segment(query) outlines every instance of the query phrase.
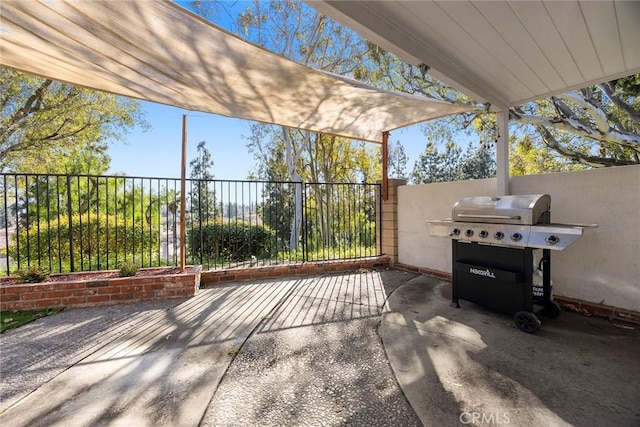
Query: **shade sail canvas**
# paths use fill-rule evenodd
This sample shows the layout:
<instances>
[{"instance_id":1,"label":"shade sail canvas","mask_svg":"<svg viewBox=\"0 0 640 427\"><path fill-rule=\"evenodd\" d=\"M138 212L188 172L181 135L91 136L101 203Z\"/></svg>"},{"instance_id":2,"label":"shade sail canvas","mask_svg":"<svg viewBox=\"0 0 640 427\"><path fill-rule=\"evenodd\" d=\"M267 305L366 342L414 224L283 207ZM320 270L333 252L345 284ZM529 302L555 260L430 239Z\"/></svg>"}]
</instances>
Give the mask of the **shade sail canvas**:
<instances>
[{"instance_id":1,"label":"shade sail canvas","mask_svg":"<svg viewBox=\"0 0 640 427\"><path fill-rule=\"evenodd\" d=\"M353 80L310 68L253 45L193 14L170 1L27 1L3 0L0 8L0 63L4 66L80 86L197 111L275 124L362 140L381 142L381 133L419 122L467 111L473 108L405 94L380 90Z\"/></svg>"}]
</instances>

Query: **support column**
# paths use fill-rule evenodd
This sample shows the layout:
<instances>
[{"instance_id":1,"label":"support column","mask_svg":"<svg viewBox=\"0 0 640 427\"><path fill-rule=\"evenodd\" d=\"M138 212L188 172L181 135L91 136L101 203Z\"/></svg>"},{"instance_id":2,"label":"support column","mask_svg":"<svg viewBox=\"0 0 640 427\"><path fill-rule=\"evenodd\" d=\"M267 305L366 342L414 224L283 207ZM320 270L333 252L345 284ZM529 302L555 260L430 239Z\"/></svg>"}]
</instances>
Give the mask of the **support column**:
<instances>
[{"instance_id":1,"label":"support column","mask_svg":"<svg viewBox=\"0 0 640 427\"><path fill-rule=\"evenodd\" d=\"M509 115L508 110L503 110L496 113L496 125L497 133L496 138L497 142L496 149L496 159L497 195L500 196L509 194L509 135L508 122Z\"/></svg>"},{"instance_id":2,"label":"support column","mask_svg":"<svg viewBox=\"0 0 640 427\"><path fill-rule=\"evenodd\" d=\"M388 179L387 197L386 201L382 195L378 193L377 226L377 245L378 253L389 256L391 266L398 262L398 214L397 210L398 192L398 187L406 184L406 180L402 179ZM378 183L383 184L379 181Z\"/></svg>"},{"instance_id":3,"label":"support column","mask_svg":"<svg viewBox=\"0 0 640 427\"><path fill-rule=\"evenodd\" d=\"M187 116L183 114L182 139L181 168L181 182L180 186L181 190L180 197L180 271L184 272L186 268L186 168L187 146Z\"/></svg>"}]
</instances>

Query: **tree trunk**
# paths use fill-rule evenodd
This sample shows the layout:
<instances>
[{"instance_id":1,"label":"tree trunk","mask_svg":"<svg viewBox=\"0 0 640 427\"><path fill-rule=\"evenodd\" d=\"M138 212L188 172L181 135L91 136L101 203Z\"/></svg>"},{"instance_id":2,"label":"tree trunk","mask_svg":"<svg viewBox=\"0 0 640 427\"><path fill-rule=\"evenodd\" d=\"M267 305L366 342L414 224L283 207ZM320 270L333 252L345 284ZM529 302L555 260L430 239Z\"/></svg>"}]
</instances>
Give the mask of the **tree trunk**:
<instances>
[{"instance_id":1,"label":"tree trunk","mask_svg":"<svg viewBox=\"0 0 640 427\"><path fill-rule=\"evenodd\" d=\"M291 138L286 127L281 127L286 149L286 159L288 171L292 181L295 182L294 219L292 223L289 244L290 250L296 250L299 246L302 221L302 180L295 167L297 162L297 155L294 156Z\"/></svg>"}]
</instances>

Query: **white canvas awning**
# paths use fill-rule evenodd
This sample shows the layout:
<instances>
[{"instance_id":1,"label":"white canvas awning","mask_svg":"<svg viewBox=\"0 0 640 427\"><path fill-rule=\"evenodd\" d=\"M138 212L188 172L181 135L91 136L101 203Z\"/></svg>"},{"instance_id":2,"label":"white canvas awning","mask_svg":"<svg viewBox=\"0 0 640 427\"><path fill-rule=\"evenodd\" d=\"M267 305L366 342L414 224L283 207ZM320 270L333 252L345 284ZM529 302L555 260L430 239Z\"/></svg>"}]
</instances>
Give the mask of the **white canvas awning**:
<instances>
[{"instance_id":1,"label":"white canvas awning","mask_svg":"<svg viewBox=\"0 0 640 427\"><path fill-rule=\"evenodd\" d=\"M307 67L251 44L168 1L41 1L3 0L0 12L0 63L5 66L80 86L192 110L270 123L362 140L382 142L382 133L419 122L474 109L435 100L377 89L355 81Z\"/></svg>"}]
</instances>

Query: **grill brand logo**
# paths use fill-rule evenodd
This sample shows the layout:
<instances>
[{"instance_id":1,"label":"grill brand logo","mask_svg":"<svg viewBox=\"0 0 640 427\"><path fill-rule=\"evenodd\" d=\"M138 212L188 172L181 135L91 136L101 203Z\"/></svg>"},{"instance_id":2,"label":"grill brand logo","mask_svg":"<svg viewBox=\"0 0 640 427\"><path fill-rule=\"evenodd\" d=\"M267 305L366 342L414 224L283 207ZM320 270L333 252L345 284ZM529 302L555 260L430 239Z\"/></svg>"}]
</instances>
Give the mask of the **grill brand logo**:
<instances>
[{"instance_id":1,"label":"grill brand logo","mask_svg":"<svg viewBox=\"0 0 640 427\"><path fill-rule=\"evenodd\" d=\"M470 269L469 267L469 273L473 274L487 277L491 278L495 278L495 275L489 269L483 270L471 267Z\"/></svg>"}]
</instances>

